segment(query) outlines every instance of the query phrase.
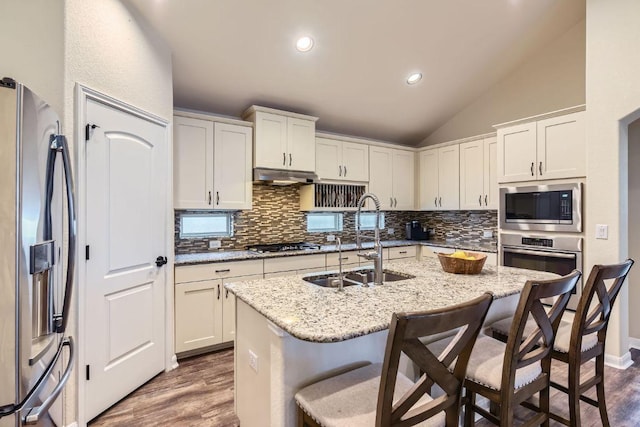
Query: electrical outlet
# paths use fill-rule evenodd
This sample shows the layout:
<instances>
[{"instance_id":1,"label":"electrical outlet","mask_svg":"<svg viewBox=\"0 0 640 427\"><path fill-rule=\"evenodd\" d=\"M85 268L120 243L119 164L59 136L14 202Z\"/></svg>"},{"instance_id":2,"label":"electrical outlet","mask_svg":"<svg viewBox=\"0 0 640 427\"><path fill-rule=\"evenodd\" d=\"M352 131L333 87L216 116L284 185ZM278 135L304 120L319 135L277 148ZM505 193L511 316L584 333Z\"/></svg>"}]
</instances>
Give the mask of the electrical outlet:
<instances>
[{"instance_id":1,"label":"electrical outlet","mask_svg":"<svg viewBox=\"0 0 640 427\"><path fill-rule=\"evenodd\" d=\"M395 229L393 228L388 228L387 231L388 235L393 236L395 233Z\"/></svg>"},{"instance_id":2,"label":"electrical outlet","mask_svg":"<svg viewBox=\"0 0 640 427\"><path fill-rule=\"evenodd\" d=\"M258 370L258 357L253 351L249 350L249 365L257 374Z\"/></svg>"},{"instance_id":3,"label":"electrical outlet","mask_svg":"<svg viewBox=\"0 0 640 427\"><path fill-rule=\"evenodd\" d=\"M489 238L493 237L493 231L491 230L484 230L483 233L483 238Z\"/></svg>"},{"instance_id":4,"label":"electrical outlet","mask_svg":"<svg viewBox=\"0 0 640 427\"><path fill-rule=\"evenodd\" d=\"M330 242L334 242L335 240L335 236L336 235L331 234L327 235L327 241Z\"/></svg>"},{"instance_id":5,"label":"electrical outlet","mask_svg":"<svg viewBox=\"0 0 640 427\"><path fill-rule=\"evenodd\" d=\"M597 239L602 239L607 240L608 238L608 225L604 224L596 224L595 237Z\"/></svg>"},{"instance_id":6,"label":"electrical outlet","mask_svg":"<svg viewBox=\"0 0 640 427\"><path fill-rule=\"evenodd\" d=\"M220 248L221 246L221 241L217 240L210 240L209 243L209 248L213 249Z\"/></svg>"}]
</instances>

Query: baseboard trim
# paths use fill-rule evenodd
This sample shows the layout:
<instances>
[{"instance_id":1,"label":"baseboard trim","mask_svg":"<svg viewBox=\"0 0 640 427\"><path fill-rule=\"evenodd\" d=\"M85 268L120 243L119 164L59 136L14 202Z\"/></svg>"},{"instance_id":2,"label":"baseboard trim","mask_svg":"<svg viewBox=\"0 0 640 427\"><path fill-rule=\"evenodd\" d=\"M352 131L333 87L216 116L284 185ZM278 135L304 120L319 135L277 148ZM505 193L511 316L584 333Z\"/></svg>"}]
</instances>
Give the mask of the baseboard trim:
<instances>
[{"instance_id":1,"label":"baseboard trim","mask_svg":"<svg viewBox=\"0 0 640 427\"><path fill-rule=\"evenodd\" d=\"M640 351L640 339L638 338L634 338L630 337L629 340L629 348L639 349Z\"/></svg>"},{"instance_id":2,"label":"baseboard trim","mask_svg":"<svg viewBox=\"0 0 640 427\"><path fill-rule=\"evenodd\" d=\"M612 367L617 369L624 370L631 366L633 363L630 352L628 350L624 355L620 357L609 354L605 354L605 365Z\"/></svg>"}]
</instances>

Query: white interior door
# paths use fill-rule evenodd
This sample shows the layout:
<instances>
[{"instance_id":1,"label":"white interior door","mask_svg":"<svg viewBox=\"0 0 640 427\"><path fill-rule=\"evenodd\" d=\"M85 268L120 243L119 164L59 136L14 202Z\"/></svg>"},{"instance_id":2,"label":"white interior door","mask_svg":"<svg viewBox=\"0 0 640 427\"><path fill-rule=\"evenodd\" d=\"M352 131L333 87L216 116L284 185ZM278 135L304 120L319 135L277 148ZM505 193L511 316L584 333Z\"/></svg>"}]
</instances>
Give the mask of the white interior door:
<instances>
[{"instance_id":1,"label":"white interior door","mask_svg":"<svg viewBox=\"0 0 640 427\"><path fill-rule=\"evenodd\" d=\"M165 333L165 267L156 267L156 257L166 255L167 157L166 127L96 101L89 99L86 106L87 123L98 125L86 145L86 239L90 256L86 263L86 299L83 305L86 325L84 343L88 376L85 389L85 417L90 420L164 369Z\"/></svg>"}]
</instances>

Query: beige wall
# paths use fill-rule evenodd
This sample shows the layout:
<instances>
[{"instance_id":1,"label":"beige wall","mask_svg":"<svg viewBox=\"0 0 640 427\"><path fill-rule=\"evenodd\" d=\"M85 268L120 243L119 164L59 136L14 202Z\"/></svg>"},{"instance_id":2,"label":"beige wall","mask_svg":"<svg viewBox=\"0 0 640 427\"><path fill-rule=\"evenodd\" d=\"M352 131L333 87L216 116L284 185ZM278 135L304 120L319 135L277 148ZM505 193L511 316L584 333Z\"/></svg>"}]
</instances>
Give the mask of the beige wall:
<instances>
[{"instance_id":1,"label":"beige wall","mask_svg":"<svg viewBox=\"0 0 640 427\"><path fill-rule=\"evenodd\" d=\"M587 177L586 260L586 264L617 262L628 256L628 216L627 197L628 179L627 134L628 124L640 116L640 55L640 28L636 19L640 16L640 3L636 0L587 0L586 87L587 117ZM607 348L609 354L619 357L628 357L628 324L630 303L637 310L638 301L629 301L629 291L626 285L621 292L609 329ZM609 224L609 240L595 240L594 235L595 224Z\"/></svg>"},{"instance_id":2,"label":"beige wall","mask_svg":"<svg viewBox=\"0 0 640 427\"><path fill-rule=\"evenodd\" d=\"M562 36L527 60L507 77L491 88L475 101L467 106L424 140L421 146L449 141L494 131L492 125L585 103L585 21L583 20Z\"/></svg>"},{"instance_id":3,"label":"beige wall","mask_svg":"<svg viewBox=\"0 0 640 427\"><path fill-rule=\"evenodd\" d=\"M640 263L640 221L636 220L640 217L640 166L640 125L640 120L636 120L629 127L629 151L628 160L630 165L636 165L636 167L629 167L629 218L632 218L629 222L629 256ZM636 341L635 345L640 345L640 312L637 308L640 301L640 272L632 270L628 279L629 293L629 336ZM639 268L637 264L635 268Z\"/></svg>"},{"instance_id":4,"label":"beige wall","mask_svg":"<svg viewBox=\"0 0 640 427\"><path fill-rule=\"evenodd\" d=\"M63 18L64 4L62 0L31 0L29 1L3 1L1 5L2 9L0 16L0 40L2 40L2 50L0 64L0 77L11 77L27 86L50 104L58 114L62 117L63 105L63 83L64 61L63 36L64 22Z\"/></svg>"}]
</instances>

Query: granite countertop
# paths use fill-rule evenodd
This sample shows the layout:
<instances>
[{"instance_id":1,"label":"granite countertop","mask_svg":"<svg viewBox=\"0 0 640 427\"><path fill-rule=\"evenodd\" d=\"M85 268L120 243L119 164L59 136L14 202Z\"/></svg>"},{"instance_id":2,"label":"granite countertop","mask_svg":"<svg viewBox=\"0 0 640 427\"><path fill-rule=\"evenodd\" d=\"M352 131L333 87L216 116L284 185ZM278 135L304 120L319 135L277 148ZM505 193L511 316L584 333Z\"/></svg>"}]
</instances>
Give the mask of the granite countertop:
<instances>
[{"instance_id":1,"label":"granite countertop","mask_svg":"<svg viewBox=\"0 0 640 427\"><path fill-rule=\"evenodd\" d=\"M456 304L472 299L490 290L497 298L519 293L527 279L550 279L558 276L551 273L486 265L480 275L457 275L443 272L437 258L430 258L419 261L415 260L386 261L384 265L387 269L417 276L414 278L372 287L348 286L342 293L333 288L324 288L303 281L301 275L226 284L225 287L239 298L289 334L299 339L314 342L338 342L386 329L393 313L419 311L438 308Z\"/></svg>"},{"instance_id":2,"label":"granite countertop","mask_svg":"<svg viewBox=\"0 0 640 427\"><path fill-rule=\"evenodd\" d=\"M260 253L244 250L237 250L213 252L208 252L188 254L180 254L175 256L175 265L184 265L255 259L290 256L306 255L337 252L337 245L322 245L320 249L267 253ZM496 243L490 243L480 242L476 240L464 240L429 240L425 241L403 240L391 240L382 242L382 247L394 247L419 245L428 246L434 246L484 252L497 253L497 247ZM356 249L355 243L341 245L343 251ZM363 248L373 248L373 242L363 242Z\"/></svg>"}]
</instances>

